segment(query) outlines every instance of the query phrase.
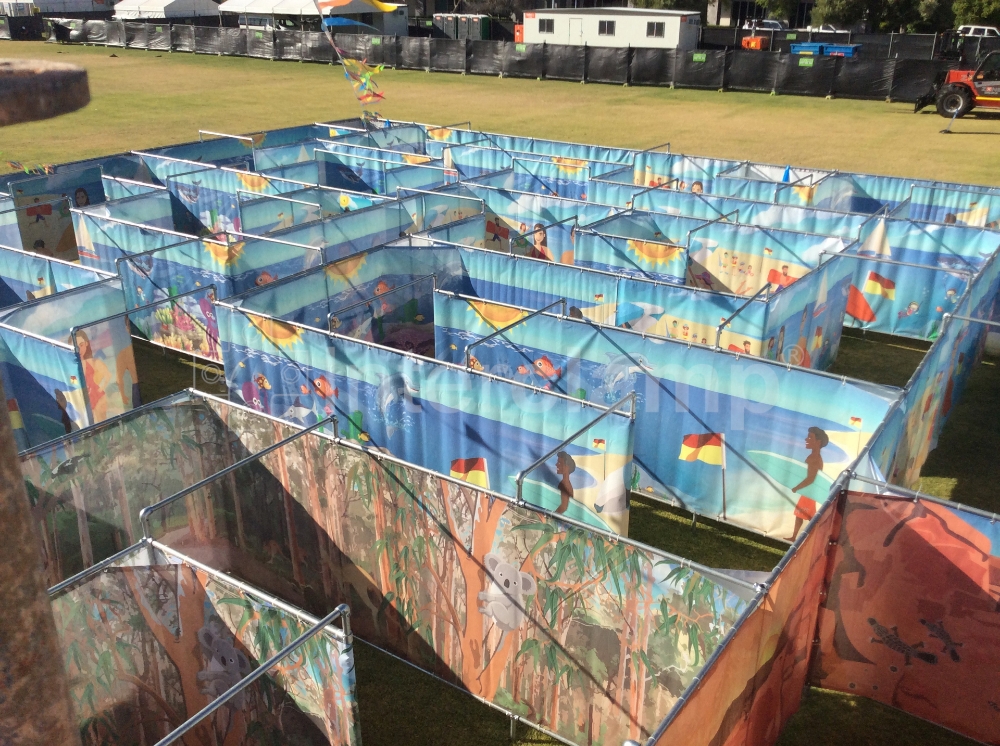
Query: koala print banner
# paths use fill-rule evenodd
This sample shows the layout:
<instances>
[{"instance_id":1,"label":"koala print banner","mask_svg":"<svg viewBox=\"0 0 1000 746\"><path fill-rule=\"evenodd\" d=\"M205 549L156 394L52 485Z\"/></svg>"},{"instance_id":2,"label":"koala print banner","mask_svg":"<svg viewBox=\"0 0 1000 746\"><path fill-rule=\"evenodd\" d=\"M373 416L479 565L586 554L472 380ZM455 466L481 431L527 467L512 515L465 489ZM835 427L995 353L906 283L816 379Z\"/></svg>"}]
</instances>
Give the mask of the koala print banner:
<instances>
[{"instance_id":1,"label":"koala print banner","mask_svg":"<svg viewBox=\"0 0 1000 746\"><path fill-rule=\"evenodd\" d=\"M144 746L158 742L305 631L308 624L184 563L109 569L54 597L52 604L83 744L128 743ZM361 744L356 721L352 650L322 633L276 664L266 679L254 683L209 717L194 732L221 746L245 744L253 733L271 742L283 742L288 731L301 735L303 744Z\"/></svg>"},{"instance_id":2,"label":"koala print banner","mask_svg":"<svg viewBox=\"0 0 1000 746\"><path fill-rule=\"evenodd\" d=\"M464 481L442 477L313 432L171 504L166 515L152 515L152 526L170 525L161 540L202 557L210 546L213 563L239 563L239 571L275 595L319 615L345 602L352 607L352 628L357 636L575 743L619 745L625 738L645 739L695 677L753 596L752 588L673 557L566 523L550 513L516 505ZM209 402L249 448L265 447L297 431L294 426L213 398ZM478 464L463 465L472 474Z\"/></svg>"}]
</instances>

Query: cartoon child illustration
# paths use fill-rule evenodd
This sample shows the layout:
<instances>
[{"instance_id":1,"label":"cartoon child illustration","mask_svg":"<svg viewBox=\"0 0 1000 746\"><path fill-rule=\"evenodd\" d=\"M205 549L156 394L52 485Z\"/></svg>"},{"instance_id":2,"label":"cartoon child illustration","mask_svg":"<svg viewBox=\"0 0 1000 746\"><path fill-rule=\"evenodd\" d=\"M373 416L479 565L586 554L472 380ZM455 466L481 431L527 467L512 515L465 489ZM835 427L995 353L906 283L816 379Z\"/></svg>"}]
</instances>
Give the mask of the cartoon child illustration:
<instances>
[{"instance_id":1,"label":"cartoon child illustration","mask_svg":"<svg viewBox=\"0 0 1000 746\"><path fill-rule=\"evenodd\" d=\"M773 336L768 340L766 348L765 357L769 359L774 359L775 338Z\"/></svg>"},{"instance_id":2,"label":"cartoon child illustration","mask_svg":"<svg viewBox=\"0 0 1000 746\"><path fill-rule=\"evenodd\" d=\"M551 261L553 260L547 245L547 233L543 224L536 222L532 236L533 245L528 255L533 258L545 259Z\"/></svg>"},{"instance_id":3,"label":"cartoon child illustration","mask_svg":"<svg viewBox=\"0 0 1000 746\"><path fill-rule=\"evenodd\" d=\"M682 338L684 339L688 339L689 335L689 326L688 324L684 324L682 328Z\"/></svg>"},{"instance_id":4,"label":"cartoon child illustration","mask_svg":"<svg viewBox=\"0 0 1000 746\"><path fill-rule=\"evenodd\" d=\"M751 343L749 340L745 340L743 343L744 350L746 354L751 354Z\"/></svg>"},{"instance_id":5,"label":"cartoon child illustration","mask_svg":"<svg viewBox=\"0 0 1000 746\"><path fill-rule=\"evenodd\" d=\"M916 313L919 309L919 303L915 301L911 301L907 306L907 308L903 311L898 312L897 315L898 319L902 319L911 316Z\"/></svg>"},{"instance_id":6,"label":"cartoon child illustration","mask_svg":"<svg viewBox=\"0 0 1000 746\"><path fill-rule=\"evenodd\" d=\"M785 362L784 357L784 348L785 328L783 325L779 331L776 348L777 354L776 359L780 362Z\"/></svg>"},{"instance_id":7,"label":"cartoon child illustration","mask_svg":"<svg viewBox=\"0 0 1000 746\"><path fill-rule=\"evenodd\" d=\"M799 498L794 510L795 520L792 536L787 541L794 541L804 522L809 520L815 515L818 501L825 500L826 495L815 489L807 489L814 484L816 477L823 468L824 464L820 451L829 444L829 436L820 427L809 427L805 441L805 446L810 452L805 461L807 472L805 479L792 488L792 492L798 494ZM805 493L812 492L813 496Z\"/></svg>"},{"instance_id":8,"label":"cartoon child illustration","mask_svg":"<svg viewBox=\"0 0 1000 746\"><path fill-rule=\"evenodd\" d=\"M77 207L82 207L90 205L89 195L83 187L80 187L75 190L74 197L74 201Z\"/></svg>"},{"instance_id":9,"label":"cartoon child illustration","mask_svg":"<svg viewBox=\"0 0 1000 746\"><path fill-rule=\"evenodd\" d=\"M952 213L947 213L944 218L944 223L952 225L957 223L957 216Z\"/></svg>"},{"instance_id":10,"label":"cartoon child illustration","mask_svg":"<svg viewBox=\"0 0 1000 746\"><path fill-rule=\"evenodd\" d=\"M691 186L691 192L694 194L703 194L704 192L703 182L699 181L694 181Z\"/></svg>"},{"instance_id":11,"label":"cartoon child illustration","mask_svg":"<svg viewBox=\"0 0 1000 746\"><path fill-rule=\"evenodd\" d=\"M673 320L669 334L670 337L675 339L679 338L679 329L678 320Z\"/></svg>"},{"instance_id":12,"label":"cartoon child illustration","mask_svg":"<svg viewBox=\"0 0 1000 746\"><path fill-rule=\"evenodd\" d=\"M574 489L570 481L570 476L576 469L576 465L574 460L566 451L560 451L557 455L556 472L561 478L558 486L561 499L560 505L555 512L560 514L565 512L569 506L569 502L574 496Z\"/></svg>"}]
</instances>

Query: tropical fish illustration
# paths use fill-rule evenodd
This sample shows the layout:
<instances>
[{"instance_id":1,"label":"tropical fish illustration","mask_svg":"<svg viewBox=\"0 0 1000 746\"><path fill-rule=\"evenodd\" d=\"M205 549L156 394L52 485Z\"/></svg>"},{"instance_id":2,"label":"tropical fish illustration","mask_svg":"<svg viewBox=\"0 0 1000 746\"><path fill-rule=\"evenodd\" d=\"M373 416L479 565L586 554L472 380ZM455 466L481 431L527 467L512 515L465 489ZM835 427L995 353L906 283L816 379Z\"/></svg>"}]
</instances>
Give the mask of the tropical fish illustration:
<instances>
[{"instance_id":1,"label":"tropical fish illustration","mask_svg":"<svg viewBox=\"0 0 1000 746\"><path fill-rule=\"evenodd\" d=\"M474 356L470 355L469 360L469 367L477 371L483 371L484 367L478 359Z\"/></svg>"},{"instance_id":2,"label":"tropical fish illustration","mask_svg":"<svg viewBox=\"0 0 1000 746\"><path fill-rule=\"evenodd\" d=\"M963 646L963 643L953 641L950 635L944 628L944 621L939 621L936 623L928 621L924 619L919 619L920 623L926 627L930 636L941 641L943 645L942 652L947 652L954 662L960 662L960 657L956 649Z\"/></svg>"},{"instance_id":3,"label":"tropical fish illustration","mask_svg":"<svg viewBox=\"0 0 1000 746\"><path fill-rule=\"evenodd\" d=\"M305 423L307 417L313 414L312 410L303 406L298 398L296 398L291 406L285 413L281 415L281 419L292 420L296 420Z\"/></svg>"},{"instance_id":4,"label":"tropical fish illustration","mask_svg":"<svg viewBox=\"0 0 1000 746\"><path fill-rule=\"evenodd\" d=\"M870 639L871 643L884 645L893 651L903 655L906 667L912 665L912 658L916 657L929 664L935 665L938 659L934 654L921 651L917 649L923 647L922 641L912 645L905 643L898 635L897 626L889 628L879 624L875 618L869 618L868 622L871 626L875 636Z\"/></svg>"},{"instance_id":5,"label":"tropical fish illustration","mask_svg":"<svg viewBox=\"0 0 1000 746\"><path fill-rule=\"evenodd\" d=\"M265 270L266 271L262 271L255 281L256 286L262 286L274 282L279 279L277 275L274 275L269 272Z\"/></svg>"},{"instance_id":6,"label":"tropical fish illustration","mask_svg":"<svg viewBox=\"0 0 1000 746\"><path fill-rule=\"evenodd\" d=\"M371 440L370 435L366 432L363 431L359 433L358 437L360 441L364 442L368 442Z\"/></svg>"},{"instance_id":7,"label":"tropical fish illustration","mask_svg":"<svg viewBox=\"0 0 1000 746\"><path fill-rule=\"evenodd\" d=\"M560 377L563 369L559 368L556 368L548 357L544 355L542 357L534 361L535 368L545 377L550 379Z\"/></svg>"},{"instance_id":8,"label":"tropical fish illustration","mask_svg":"<svg viewBox=\"0 0 1000 746\"><path fill-rule=\"evenodd\" d=\"M414 316L414 321L418 322L419 323L424 322L425 318L422 314L418 314Z\"/></svg>"},{"instance_id":9,"label":"tropical fish illustration","mask_svg":"<svg viewBox=\"0 0 1000 746\"><path fill-rule=\"evenodd\" d=\"M524 365L519 365L517 369L517 373L520 375L528 375L529 371L527 367Z\"/></svg>"},{"instance_id":10,"label":"tropical fish illustration","mask_svg":"<svg viewBox=\"0 0 1000 746\"><path fill-rule=\"evenodd\" d=\"M259 389L264 390L268 390L272 388L268 380L263 373L255 375L254 380Z\"/></svg>"},{"instance_id":11,"label":"tropical fish illustration","mask_svg":"<svg viewBox=\"0 0 1000 746\"><path fill-rule=\"evenodd\" d=\"M307 395L311 392L308 386L304 384L303 383L300 387L300 389L301 393Z\"/></svg>"},{"instance_id":12,"label":"tropical fish illustration","mask_svg":"<svg viewBox=\"0 0 1000 746\"><path fill-rule=\"evenodd\" d=\"M379 386L376 393L376 400L386 425L386 433L390 438L394 432L402 427L404 412L400 412L400 407L393 406L397 404L414 405L413 398L420 391L402 373L395 373L386 377Z\"/></svg>"},{"instance_id":13,"label":"tropical fish illustration","mask_svg":"<svg viewBox=\"0 0 1000 746\"><path fill-rule=\"evenodd\" d=\"M319 395L323 398L337 398L339 395L339 390L330 384L330 382L322 375L314 379L312 383L318 395Z\"/></svg>"},{"instance_id":14,"label":"tropical fish illustration","mask_svg":"<svg viewBox=\"0 0 1000 746\"><path fill-rule=\"evenodd\" d=\"M330 326L331 330L335 330L340 328L342 324L338 317L331 317L330 322Z\"/></svg>"},{"instance_id":15,"label":"tropical fish illustration","mask_svg":"<svg viewBox=\"0 0 1000 746\"><path fill-rule=\"evenodd\" d=\"M375 295L381 295L393 289L385 280L380 280L376 286L375 291Z\"/></svg>"},{"instance_id":16,"label":"tropical fish illustration","mask_svg":"<svg viewBox=\"0 0 1000 746\"><path fill-rule=\"evenodd\" d=\"M616 393L621 385L627 381L632 379L635 374L654 371L652 367L644 355L640 354L631 355L606 353L610 361L604 366L603 375L604 387L608 393Z\"/></svg>"}]
</instances>

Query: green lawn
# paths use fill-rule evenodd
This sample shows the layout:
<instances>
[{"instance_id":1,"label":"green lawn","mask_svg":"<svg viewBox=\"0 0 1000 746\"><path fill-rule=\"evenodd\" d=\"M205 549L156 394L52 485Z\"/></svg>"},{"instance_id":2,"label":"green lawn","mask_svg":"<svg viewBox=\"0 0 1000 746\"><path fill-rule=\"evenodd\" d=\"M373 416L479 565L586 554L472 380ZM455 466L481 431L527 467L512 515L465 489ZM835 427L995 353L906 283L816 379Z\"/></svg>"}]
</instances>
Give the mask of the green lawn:
<instances>
[{"instance_id":1,"label":"green lawn","mask_svg":"<svg viewBox=\"0 0 1000 746\"><path fill-rule=\"evenodd\" d=\"M388 117L445 124L470 120L477 129L640 148L670 141L675 152L990 184L1000 184L996 158L1000 119L969 119L955 124L956 136L938 135L945 122L934 114L913 115L905 104L611 86L386 70L380 80L387 99L381 111ZM5 128L0 139L0 158L29 164L52 163L197 139L198 128L236 133L352 116L358 109L338 70L320 65L20 42L0 42L0 57L35 57L73 62L88 68L93 101L86 109L54 120ZM357 648L362 730L367 746L398 744L508 744L508 723L504 717L466 695L365 645ZM924 471L921 490L1000 513L994 487L1000 477L1000 417L1000 366L989 360L975 371ZM970 743L954 734L859 697L813 689L781 738L781 746L870 745L883 744L944 746ZM710 566L770 570L782 556L783 546L702 518L692 527L691 515L645 499L635 500L630 533L635 538ZM897 386L904 385L924 354L927 344L847 330L833 372ZM143 401L147 402L191 385L219 394L225 387L206 382L203 369L176 353L136 344ZM521 725L518 743L545 743L549 740Z\"/></svg>"}]
</instances>

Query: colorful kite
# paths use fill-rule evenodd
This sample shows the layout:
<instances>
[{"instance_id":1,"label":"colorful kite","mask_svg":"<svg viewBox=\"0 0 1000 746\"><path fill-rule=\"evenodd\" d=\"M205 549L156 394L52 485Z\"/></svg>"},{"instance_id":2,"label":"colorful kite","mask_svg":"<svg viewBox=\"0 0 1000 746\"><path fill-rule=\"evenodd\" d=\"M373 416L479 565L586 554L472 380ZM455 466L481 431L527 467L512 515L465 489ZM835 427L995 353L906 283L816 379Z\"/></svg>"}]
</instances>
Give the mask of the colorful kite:
<instances>
[{"instance_id":1,"label":"colorful kite","mask_svg":"<svg viewBox=\"0 0 1000 746\"><path fill-rule=\"evenodd\" d=\"M350 5L354 0L318 0L317 5L322 16L324 11L336 9ZM358 0L384 13L391 13L397 11L397 6L376 0Z\"/></svg>"}]
</instances>

